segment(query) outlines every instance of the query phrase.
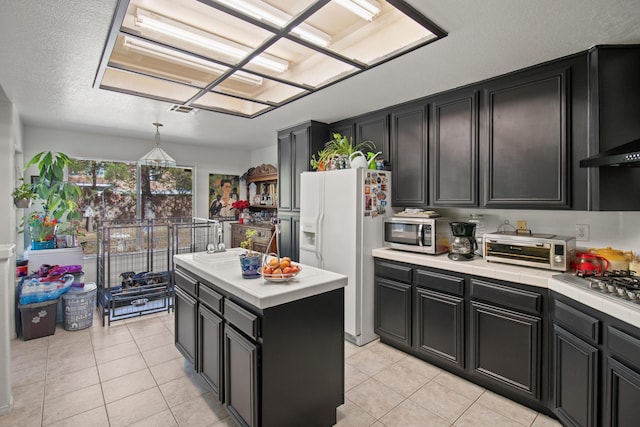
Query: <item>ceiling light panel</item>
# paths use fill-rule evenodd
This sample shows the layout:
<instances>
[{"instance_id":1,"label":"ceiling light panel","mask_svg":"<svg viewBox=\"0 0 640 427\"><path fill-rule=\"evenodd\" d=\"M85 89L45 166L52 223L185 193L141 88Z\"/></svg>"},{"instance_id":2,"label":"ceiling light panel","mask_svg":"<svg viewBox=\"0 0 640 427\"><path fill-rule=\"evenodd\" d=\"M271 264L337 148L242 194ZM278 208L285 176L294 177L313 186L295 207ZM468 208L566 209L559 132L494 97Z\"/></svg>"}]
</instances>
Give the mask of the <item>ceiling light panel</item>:
<instances>
[{"instance_id":1,"label":"ceiling light panel","mask_svg":"<svg viewBox=\"0 0 640 427\"><path fill-rule=\"evenodd\" d=\"M342 77L359 71L358 69L347 63L338 60L315 50L306 47L287 39L281 39L265 51L265 52L275 56L283 57L289 62L290 66L289 70L284 73L265 72L270 76L288 81L311 88L316 88L324 86L332 82L338 77ZM252 63L245 65L245 69L253 71L261 71Z\"/></svg>"},{"instance_id":2,"label":"ceiling light panel","mask_svg":"<svg viewBox=\"0 0 640 427\"><path fill-rule=\"evenodd\" d=\"M224 81L215 87L215 91L250 99L266 103L280 104L287 101L292 98L299 96L308 92L304 89L294 86L267 79L263 79L262 85L254 85L244 82L237 78L234 74ZM240 70L238 73L242 73Z\"/></svg>"},{"instance_id":3,"label":"ceiling light panel","mask_svg":"<svg viewBox=\"0 0 640 427\"><path fill-rule=\"evenodd\" d=\"M107 89L111 88L118 91L161 99L177 103L183 103L198 93L198 90L187 86L129 72L115 69L107 69L104 74L100 87Z\"/></svg>"},{"instance_id":4,"label":"ceiling light panel","mask_svg":"<svg viewBox=\"0 0 640 427\"><path fill-rule=\"evenodd\" d=\"M348 58L352 59L370 66L376 64L400 53L437 38L432 32L385 1L361 0L333 0L309 18L306 22L332 34L334 42L327 49ZM342 5L350 2L357 3L364 9L364 5L371 5L371 12L375 6L378 11L370 21L356 13L352 13ZM336 20L336 16L342 17Z\"/></svg>"},{"instance_id":5,"label":"ceiling light panel","mask_svg":"<svg viewBox=\"0 0 640 427\"><path fill-rule=\"evenodd\" d=\"M248 117L254 117L426 44L447 34L407 4L399 0L228 0L119 0L96 82L96 87L173 102L179 104Z\"/></svg>"},{"instance_id":6,"label":"ceiling light panel","mask_svg":"<svg viewBox=\"0 0 640 427\"><path fill-rule=\"evenodd\" d=\"M193 106L202 109L215 111L226 112L246 117L250 117L272 108L271 106L250 101L222 94L209 92L193 103Z\"/></svg>"}]
</instances>

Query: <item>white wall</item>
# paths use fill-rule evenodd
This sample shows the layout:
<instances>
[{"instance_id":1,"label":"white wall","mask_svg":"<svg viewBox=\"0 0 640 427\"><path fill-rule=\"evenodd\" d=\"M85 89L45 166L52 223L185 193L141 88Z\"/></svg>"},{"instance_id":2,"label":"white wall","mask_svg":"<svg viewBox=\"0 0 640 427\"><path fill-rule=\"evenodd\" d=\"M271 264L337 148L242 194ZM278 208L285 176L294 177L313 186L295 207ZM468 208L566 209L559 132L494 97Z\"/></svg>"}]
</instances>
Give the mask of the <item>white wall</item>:
<instances>
[{"instance_id":1,"label":"white wall","mask_svg":"<svg viewBox=\"0 0 640 427\"><path fill-rule=\"evenodd\" d=\"M487 232L495 231L506 219L515 227L517 220L526 220L528 228L534 233L549 233L568 236L575 236L575 224L588 224L590 231L589 241L578 241L577 246L583 248L600 248L609 246L616 249L635 252L640 254L640 212L598 212L576 211L524 210L501 210L461 209L440 209L440 213L463 220L467 220L470 213L480 213L484 215Z\"/></svg>"},{"instance_id":2,"label":"white wall","mask_svg":"<svg viewBox=\"0 0 640 427\"><path fill-rule=\"evenodd\" d=\"M258 166L262 164L270 164L278 168L277 150L276 135L272 135L268 137L270 141L273 141L273 144L268 147L259 150L255 150L251 152L251 166Z\"/></svg>"},{"instance_id":3,"label":"white wall","mask_svg":"<svg viewBox=\"0 0 640 427\"><path fill-rule=\"evenodd\" d=\"M72 157L78 158L97 159L113 161L135 161L154 147L154 135L151 131L148 139L138 139L54 129L32 126L25 126L24 133L24 157L26 162L38 152L50 150L62 152ZM161 147L174 158L179 166L193 167L195 174L195 195L194 204L195 216L202 217L208 217L208 177L210 173L241 175L245 173L249 167L259 165L253 162L254 156L243 150L216 149L173 142L162 137ZM275 147L275 135L273 137Z\"/></svg>"}]
</instances>

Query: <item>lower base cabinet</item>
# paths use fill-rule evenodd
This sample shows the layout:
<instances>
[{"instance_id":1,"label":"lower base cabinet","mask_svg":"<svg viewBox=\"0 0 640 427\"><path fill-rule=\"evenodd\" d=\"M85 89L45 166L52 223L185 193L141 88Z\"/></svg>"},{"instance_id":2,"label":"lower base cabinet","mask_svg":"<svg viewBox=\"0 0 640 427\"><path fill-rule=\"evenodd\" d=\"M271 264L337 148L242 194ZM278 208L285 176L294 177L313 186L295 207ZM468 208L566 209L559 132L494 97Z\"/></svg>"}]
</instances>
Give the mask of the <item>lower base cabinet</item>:
<instances>
[{"instance_id":1,"label":"lower base cabinet","mask_svg":"<svg viewBox=\"0 0 640 427\"><path fill-rule=\"evenodd\" d=\"M472 301L471 306L471 333L472 347L471 362L474 372L492 381L498 382L535 399L540 399L541 365L541 337L542 319L537 317L478 302Z\"/></svg>"},{"instance_id":2,"label":"lower base cabinet","mask_svg":"<svg viewBox=\"0 0 640 427\"><path fill-rule=\"evenodd\" d=\"M640 373L609 356L607 360L607 401L605 406L610 409L606 413L605 425L609 427L620 426L636 426L640 424Z\"/></svg>"},{"instance_id":3,"label":"lower base cabinet","mask_svg":"<svg viewBox=\"0 0 640 427\"><path fill-rule=\"evenodd\" d=\"M179 287L175 287L175 344L177 348L190 363L196 366L196 338L193 332L196 328L197 322L196 318L197 314L197 300Z\"/></svg>"},{"instance_id":4,"label":"lower base cabinet","mask_svg":"<svg viewBox=\"0 0 640 427\"><path fill-rule=\"evenodd\" d=\"M207 309L204 305L200 305L198 309L198 364L196 369L209 385L212 389L214 394L219 402L224 401L224 393L223 380L224 376L223 369L221 362L223 344L222 340L224 324L222 317Z\"/></svg>"},{"instance_id":5,"label":"lower base cabinet","mask_svg":"<svg viewBox=\"0 0 640 427\"><path fill-rule=\"evenodd\" d=\"M376 279L375 285L374 298L377 301L375 309L375 322L374 329L377 334L393 341L407 346L411 346L411 299L412 289L411 285L390 280L384 279Z\"/></svg>"},{"instance_id":6,"label":"lower base cabinet","mask_svg":"<svg viewBox=\"0 0 640 427\"><path fill-rule=\"evenodd\" d=\"M225 405L236 421L242 426L257 427L259 422L258 417L259 413L258 406L258 349L256 345L244 337L230 326L226 325L224 331L224 344L225 400Z\"/></svg>"}]
</instances>

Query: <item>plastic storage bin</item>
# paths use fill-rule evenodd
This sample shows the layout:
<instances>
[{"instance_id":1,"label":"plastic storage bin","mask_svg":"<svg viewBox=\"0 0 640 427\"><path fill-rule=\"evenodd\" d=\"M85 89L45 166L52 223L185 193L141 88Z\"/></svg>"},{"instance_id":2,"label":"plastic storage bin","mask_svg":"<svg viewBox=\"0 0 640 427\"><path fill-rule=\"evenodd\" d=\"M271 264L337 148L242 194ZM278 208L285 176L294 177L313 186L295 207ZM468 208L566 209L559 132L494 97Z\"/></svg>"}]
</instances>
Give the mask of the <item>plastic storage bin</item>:
<instances>
[{"instance_id":1,"label":"plastic storage bin","mask_svg":"<svg viewBox=\"0 0 640 427\"><path fill-rule=\"evenodd\" d=\"M96 284L92 282L88 282L81 288L71 287L69 291L62 296L63 325L65 330L71 331L84 329L92 325L93 317L93 313L96 306L96 300L97 288Z\"/></svg>"},{"instance_id":2,"label":"plastic storage bin","mask_svg":"<svg viewBox=\"0 0 640 427\"><path fill-rule=\"evenodd\" d=\"M19 304L18 308L21 314L22 334L25 340L29 340L55 334L56 322L56 307L59 299L55 299L43 302L28 304Z\"/></svg>"}]
</instances>

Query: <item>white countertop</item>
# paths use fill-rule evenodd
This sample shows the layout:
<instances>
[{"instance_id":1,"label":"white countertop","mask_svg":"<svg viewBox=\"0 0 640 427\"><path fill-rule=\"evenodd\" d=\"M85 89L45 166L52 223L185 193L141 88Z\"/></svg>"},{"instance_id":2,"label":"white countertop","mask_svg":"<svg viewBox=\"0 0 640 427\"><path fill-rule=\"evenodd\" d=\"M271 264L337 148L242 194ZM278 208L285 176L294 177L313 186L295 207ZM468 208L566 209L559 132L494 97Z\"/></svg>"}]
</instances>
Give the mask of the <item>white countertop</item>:
<instances>
[{"instance_id":1,"label":"white countertop","mask_svg":"<svg viewBox=\"0 0 640 427\"><path fill-rule=\"evenodd\" d=\"M203 252L175 255L174 259L176 264L260 309L264 309L338 289L347 285L347 276L301 264L301 271L296 277L286 282L276 283L267 281L263 278L249 279L242 278L240 263L237 255L245 251L234 248L218 254L209 254Z\"/></svg>"},{"instance_id":2,"label":"white countertop","mask_svg":"<svg viewBox=\"0 0 640 427\"><path fill-rule=\"evenodd\" d=\"M380 248L371 250L374 257L412 264L507 281L550 289L613 317L640 328L640 307L628 306L619 302L605 297L599 293L580 288L556 279L551 278L563 272L536 269L529 267L523 267L486 261L480 257L469 261L453 261L447 258L447 254L437 255L429 255L395 250L388 248Z\"/></svg>"},{"instance_id":3,"label":"white countertop","mask_svg":"<svg viewBox=\"0 0 640 427\"><path fill-rule=\"evenodd\" d=\"M544 288L548 288L548 281L552 276L561 273L557 271L545 270L486 261L480 257L467 261L456 261L450 260L446 254L436 255L432 255L396 250L388 248L380 248L371 250L374 257L451 271L507 281Z\"/></svg>"}]
</instances>

